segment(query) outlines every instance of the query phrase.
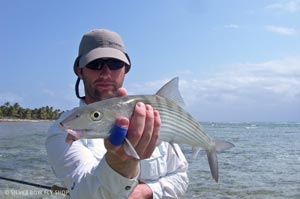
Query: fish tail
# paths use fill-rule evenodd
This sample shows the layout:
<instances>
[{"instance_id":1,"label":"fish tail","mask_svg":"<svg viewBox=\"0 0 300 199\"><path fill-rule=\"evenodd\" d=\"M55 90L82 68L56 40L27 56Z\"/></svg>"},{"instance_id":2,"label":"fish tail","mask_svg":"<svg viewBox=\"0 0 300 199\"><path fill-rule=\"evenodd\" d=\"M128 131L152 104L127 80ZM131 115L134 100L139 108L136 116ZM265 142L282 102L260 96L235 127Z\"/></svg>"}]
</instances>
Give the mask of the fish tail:
<instances>
[{"instance_id":1,"label":"fish tail","mask_svg":"<svg viewBox=\"0 0 300 199\"><path fill-rule=\"evenodd\" d=\"M231 143L226 141L214 139L216 140L214 140L215 144L215 149L217 152L221 152L223 151L231 148L234 147L234 144Z\"/></svg>"},{"instance_id":2,"label":"fish tail","mask_svg":"<svg viewBox=\"0 0 300 199\"><path fill-rule=\"evenodd\" d=\"M215 150L207 152L207 156L209 164L210 170L213 178L217 183L218 181L219 175L218 170L218 166L217 155Z\"/></svg>"},{"instance_id":3,"label":"fish tail","mask_svg":"<svg viewBox=\"0 0 300 199\"><path fill-rule=\"evenodd\" d=\"M214 140L215 144L215 145L214 149L210 151L206 151L208 159L209 165L213 179L217 182L218 182L219 176L218 167L217 152L221 152L223 151L231 148L235 146L231 143L226 141L218 140Z\"/></svg>"}]
</instances>

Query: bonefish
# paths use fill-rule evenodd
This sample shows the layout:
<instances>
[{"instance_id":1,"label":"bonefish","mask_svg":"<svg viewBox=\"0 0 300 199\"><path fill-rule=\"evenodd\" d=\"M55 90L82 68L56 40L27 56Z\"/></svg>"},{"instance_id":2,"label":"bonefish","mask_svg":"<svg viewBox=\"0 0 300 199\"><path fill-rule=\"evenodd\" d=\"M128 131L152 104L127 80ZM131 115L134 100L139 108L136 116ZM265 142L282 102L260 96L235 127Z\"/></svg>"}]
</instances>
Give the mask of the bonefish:
<instances>
[{"instance_id":1,"label":"bonefish","mask_svg":"<svg viewBox=\"0 0 300 199\"><path fill-rule=\"evenodd\" d=\"M206 134L200 123L181 107L183 100L179 91L178 86L179 79L178 76L167 83L154 95L134 95L112 98L93 103L88 105L76 108L60 123L63 129L68 133L78 138L85 138L89 139L100 138L104 138L108 137L117 117L120 116L130 117L137 102L142 102L146 104L150 104L153 108L159 111L161 119L161 125L159 141L163 141L171 143L186 144L193 147L193 155L196 156L200 148L204 149L206 152L212 176L218 182L218 165L216 153L235 146L233 144L225 141L217 140L213 139ZM139 158L129 141L125 138L127 152L134 157L138 159Z\"/></svg>"}]
</instances>

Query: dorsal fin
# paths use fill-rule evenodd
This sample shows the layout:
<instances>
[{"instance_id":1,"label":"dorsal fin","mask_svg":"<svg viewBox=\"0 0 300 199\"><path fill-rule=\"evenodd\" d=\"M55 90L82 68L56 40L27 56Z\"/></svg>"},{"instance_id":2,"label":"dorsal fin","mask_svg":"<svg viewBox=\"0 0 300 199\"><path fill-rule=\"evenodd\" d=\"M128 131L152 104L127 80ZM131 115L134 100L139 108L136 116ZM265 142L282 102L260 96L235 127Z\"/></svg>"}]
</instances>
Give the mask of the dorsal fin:
<instances>
[{"instance_id":1,"label":"dorsal fin","mask_svg":"<svg viewBox=\"0 0 300 199\"><path fill-rule=\"evenodd\" d=\"M162 97L168 98L168 99L172 100L181 105L184 105L184 101L180 93L178 86L179 82L179 78L177 77L174 78L168 82L162 87L157 91L156 95L158 95Z\"/></svg>"}]
</instances>

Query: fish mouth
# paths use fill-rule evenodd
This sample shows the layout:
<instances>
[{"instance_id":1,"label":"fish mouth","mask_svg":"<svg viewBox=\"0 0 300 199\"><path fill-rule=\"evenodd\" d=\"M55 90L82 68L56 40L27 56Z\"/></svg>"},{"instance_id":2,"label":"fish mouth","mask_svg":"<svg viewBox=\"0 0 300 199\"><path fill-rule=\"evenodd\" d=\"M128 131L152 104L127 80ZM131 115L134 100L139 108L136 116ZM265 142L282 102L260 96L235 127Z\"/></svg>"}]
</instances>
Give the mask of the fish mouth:
<instances>
[{"instance_id":1,"label":"fish mouth","mask_svg":"<svg viewBox=\"0 0 300 199\"><path fill-rule=\"evenodd\" d=\"M91 129L87 129L89 128L85 129L77 129L68 127L61 122L59 124L62 129L65 130L81 131L85 131L88 132L93 130Z\"/></svg>"},{"instance_id":2,"label":"fish mouth","mask_svg":"<svg viewBox=\"0 0 300 199\"><path fill-rule=\"evenodd\" d=\"M67 131L65 132L75 137L76 139L76 140L81 138L90 131L92 130L90 129L73 129L66 126L62 123L60 123L60 128L65 131Z\"/></svg>"}]
</instances>

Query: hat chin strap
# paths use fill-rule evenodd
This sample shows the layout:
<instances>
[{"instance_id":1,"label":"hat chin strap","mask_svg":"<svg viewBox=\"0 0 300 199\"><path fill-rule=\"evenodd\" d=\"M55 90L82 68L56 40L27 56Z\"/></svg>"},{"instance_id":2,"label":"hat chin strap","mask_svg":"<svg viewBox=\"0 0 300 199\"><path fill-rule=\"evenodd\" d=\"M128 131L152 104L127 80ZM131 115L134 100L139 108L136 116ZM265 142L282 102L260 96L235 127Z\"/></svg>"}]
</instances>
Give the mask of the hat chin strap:
<instances>
[{"instance_id":1,"label":"hat chin strap","mask_svg":"<svg viewBox=\"0 0 300 199\"><path fill-rule=\"evenodd\" d=\"M75 91L77 98L81 99L85 99L85 96L80 96L79 90L80 78L78 77L76 81L75 87Z\"/></svg>"},{"instance_id":2,"label":"hat chin strap","mask_svg":"<svg viewBox=\"0 0 300 199\"><path fill-rule=\"evenodd\" d=\"M131 66L131 62L129 57L127 53L124 52L124 53L127 58L129 62L129 66L126 66L126 73L129 72Z\"/></svg>"}]
</instances>

